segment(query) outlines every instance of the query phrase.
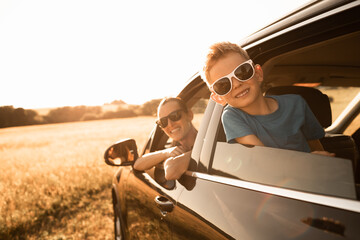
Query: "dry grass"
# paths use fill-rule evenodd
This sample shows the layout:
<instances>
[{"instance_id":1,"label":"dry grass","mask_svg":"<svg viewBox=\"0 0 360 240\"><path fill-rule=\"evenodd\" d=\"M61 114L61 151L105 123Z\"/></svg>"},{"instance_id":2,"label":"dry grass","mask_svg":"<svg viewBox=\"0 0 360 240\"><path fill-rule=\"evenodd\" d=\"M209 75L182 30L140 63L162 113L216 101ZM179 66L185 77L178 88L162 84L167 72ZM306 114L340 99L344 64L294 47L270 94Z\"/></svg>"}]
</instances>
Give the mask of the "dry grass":
<instances>
[{"instance_id":1,"label":"dry grass","mask_svg":"<svg viewBox=\"0 0 360 240\"><path fill-rule=\"evenodd\" d=\"M117 169L106 165L103 161L103 153L108 146L118 140L129 137L135 138L139 146L143 146L154 123L154 117L133 118L84 122L0 129L0 239L111 239L113 235L112 209L110 189L112 176Z\"/></svg>"}]
</instances>

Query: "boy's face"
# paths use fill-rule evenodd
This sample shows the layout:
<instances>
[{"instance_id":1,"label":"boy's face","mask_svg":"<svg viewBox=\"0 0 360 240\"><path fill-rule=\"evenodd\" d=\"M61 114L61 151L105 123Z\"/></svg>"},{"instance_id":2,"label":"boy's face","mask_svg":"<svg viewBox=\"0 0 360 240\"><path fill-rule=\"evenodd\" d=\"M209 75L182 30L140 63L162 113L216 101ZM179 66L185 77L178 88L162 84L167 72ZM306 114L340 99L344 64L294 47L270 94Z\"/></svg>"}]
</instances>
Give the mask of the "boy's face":
<instances>
[{"instance_id":1,"label":"boy's face","mask_svg":"<svg viewBox=\"0 0 360 240\"><path fill-rule=\"evenodd\" d=\"M260 67L256 65L254 76L250 79L244 82L241 82L232 77L232 87L231 91L227 94L223 96L217 96L218 98L232 106L241 109L245 111L255 103L258 99L262 97L261 87L261 83L263 79L262 75L262 71ZM218 79L229 74L229 73L233 72L236 67L247 60L237 53L229 53L217 61L210 70L209 73L210 78L209 83L211 85Z\"/></svg>"},{"instance_id":2,"label":"boy's face","mask_svg":"<svg viewBox=\"0 0 360 240\"><path fill-rule=\"evenodd\" d=\"M168 123L166 127L163 128L163 131L171 138L176 141L179 141L185 138L187 134L188 134L191 127L192 115L189 109L188 113L181 111L181 118L177 121L172 121L168 118ZM178 103L174 101L169 101L171 102L166 103L159 108L158 117L159 119L167 116L171 113L178 110L182 110Z\"/></svg>"}]
</instances>

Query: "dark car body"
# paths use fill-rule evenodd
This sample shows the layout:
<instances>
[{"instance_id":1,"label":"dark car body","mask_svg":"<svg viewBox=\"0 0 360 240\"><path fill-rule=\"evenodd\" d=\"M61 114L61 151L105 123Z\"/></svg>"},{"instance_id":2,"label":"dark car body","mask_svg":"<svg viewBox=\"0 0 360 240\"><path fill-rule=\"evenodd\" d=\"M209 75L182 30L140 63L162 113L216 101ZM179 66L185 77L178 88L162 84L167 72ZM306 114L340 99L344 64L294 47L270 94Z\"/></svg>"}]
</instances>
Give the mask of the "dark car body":
<instances>
[{"instance_id":1,"label":"dark car body","mask_svg":"<svg viewBox=\"0 0 360 240\"><path fill-rule=\"evenodd\" d=\"M273 88L293 86L315 88L326 94L332 107L338 104L338 94L348 91L354 95L342 108L343 112L331 120L332 116L325 116L329 110L321 106L317 108L319 101L311 95L307 100L314 113L323 124L327 135L322 141L326 150L337 153L337 157L329 157L308 153L265 147L226 143L221 121L222 106L209 99L210 92L199 74L194 75L179 94L189 107L202 113L197 136L192 152L189 170L178 180L166 180L161 165L146 171L135 171L132 166L138 155L135 140L127 139L113 145L105 152L105 160L110 165L120 166L114 177L112 190L115 216L115 239L328 239L360 239L360 203L359 198L360 174L358 164L359 157L360 67L360 1L314 1L259 31L240 42L253 61L261 65L264 71L264 93ZM146 144L139 155L163 149L170 145L170 140L156 124ZM117 163L110 160L109 153L117 148L122 160ZM205 111L198 111L200 105L206 105ZM345 130L353 128L350 133Z\"/></svg>"}]
</instances>

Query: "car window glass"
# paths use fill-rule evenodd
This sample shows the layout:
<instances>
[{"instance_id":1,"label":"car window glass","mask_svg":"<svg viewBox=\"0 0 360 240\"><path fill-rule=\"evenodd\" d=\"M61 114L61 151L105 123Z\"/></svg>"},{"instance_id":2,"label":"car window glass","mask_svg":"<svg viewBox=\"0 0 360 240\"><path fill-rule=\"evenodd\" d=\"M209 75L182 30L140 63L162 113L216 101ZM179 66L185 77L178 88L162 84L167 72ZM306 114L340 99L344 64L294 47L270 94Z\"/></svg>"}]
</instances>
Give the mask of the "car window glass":
<instances>
[{"instance_id":1,"label":"car window glass","mask_svg":"<svg viewBox=\"0 0 360 240\"><path fill-rule=\"evenodd\" d=\"M359 80L359 58L360 54L359 41L360 31L354 32L331 38L306 46L291 50L268 60L262 65L264 70L264 80L263 85L265 90L272 87L297 85L301 86L314 87L318 89L329 97L331 108L332 122L334 123L342 112L360 91ZM360 126L359 117L356 121L352 121L349 126L340 126L349 128L344 133L342 128L340 133L351 136Z\"/></svg>"},{"instance_id":2,"label":"car window glass","mask_svg":"<svg viewBox=\"0 0 360 240\"><path fill-rule=\"evenodd\" d=\"M316 154L306 153L295 151L256 146L249 147L239 144L230 144L222 142L217 142L212 164L211 173L217 175L229 177L262 184L314 193L340 197L352 199L356 199L356 194L353 174L352 163L350 160L338 158L321 156Z\"/></svg>"},{"instance_id":3,"label":"car window glass","mask_svg":"<svg viewBox=\"0 0 360 240\"><path fill-rule=\"evenodd\" d=\"M208 98L202 98L198 100L191 109L192 110L194 114L193 124L197 130L198 128L199 130L201 120L203 116L207 105L209 100Z\"/></svg>"},{"instance_id":4,"label":"car window glass","mask_svg":"<svg viewBox=\"0 0 360 240\"><path fill-rule=\"evenodd\" d=\"M337 118L348 105L356 96L360 91L360 87L338 87L332 86L334 87L319 87L319 90L323 93L327 95L328 95L330 102L332 114L332 121L334 122ZM345 134L347 135L351 135L359 128L360 124L360 117L356 117L348 127L344 133Z\"/></svg>"},{"instance_id":5,"label":"car window glass","mask_svg":"<svg viewBox=\"0 0 360 240\"><path fill-rule=\"evenodd\" d=\"M345 129L344 134L349 135L353 135L355 132L360 130L360 114L358 114L348 127ZM360 145L358 145L359 146L360 148Z\"/></svg>"}]
</instances>

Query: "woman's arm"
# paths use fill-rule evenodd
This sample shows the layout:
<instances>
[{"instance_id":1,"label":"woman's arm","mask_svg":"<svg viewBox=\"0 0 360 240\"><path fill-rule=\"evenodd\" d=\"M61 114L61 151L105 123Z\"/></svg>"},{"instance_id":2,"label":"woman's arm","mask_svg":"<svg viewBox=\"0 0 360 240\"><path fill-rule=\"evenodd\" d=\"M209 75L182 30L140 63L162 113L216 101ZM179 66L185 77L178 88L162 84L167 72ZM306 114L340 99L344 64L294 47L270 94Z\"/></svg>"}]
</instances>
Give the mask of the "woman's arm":
<instances>
[{"instance_id":1,"label":"woman's arm","mask_svg":"<svg viewBox=\"0 0 360 240\"><path fill-rule=\"evenodd\" d=\"M147 170L160 163L170 157L174 157L183 153L184 152L182 148L180 147L175 147L167 149L166 149L146 154L136 160L134 164L134 168L137 170L142 171Z\"/></svg>"},{"instance_id":2,"label":"woman's arm","mask_svg":"<svg viewBox=\"0 0 360 240\"><path fill-rule=\"evenodd\" d=\"M158 151L146 154L136 160L134 164L134 168L137 170L142 171L149 169L154 166L160 163L169 157L169 155L167 151L161 150L163 151Z\"/></svg>"},{"instance_id":3,"label":"woman's arm","mask_svg":"<svg viewBox=\"0 0 360 240\"><path fill-rule=\"evenodd\" d=\"M178 179L185 173L188 168L190 162L191 156L191 151L187 152L175 157L171 157L166 160L164 164L165 174L165 178L168 180L174 180Z\"/></svg>"}]
</instances>

